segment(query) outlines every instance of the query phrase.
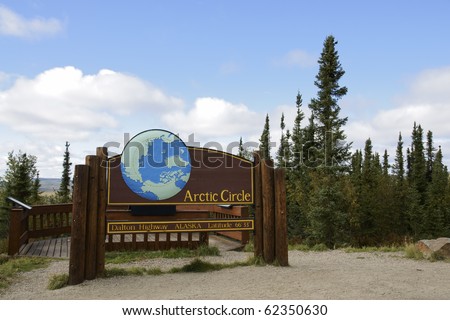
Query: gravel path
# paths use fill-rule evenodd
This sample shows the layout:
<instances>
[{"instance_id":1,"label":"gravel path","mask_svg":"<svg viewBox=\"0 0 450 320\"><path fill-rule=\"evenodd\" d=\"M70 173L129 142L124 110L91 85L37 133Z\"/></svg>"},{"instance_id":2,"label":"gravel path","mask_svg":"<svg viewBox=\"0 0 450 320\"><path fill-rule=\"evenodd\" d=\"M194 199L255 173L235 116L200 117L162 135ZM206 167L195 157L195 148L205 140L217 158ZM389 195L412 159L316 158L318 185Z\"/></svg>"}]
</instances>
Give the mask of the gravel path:
<instances>
[{"instance_id":1,"label":"gravel path","mask_svg":"<svg viewBox=\"0 0 450 320\"><path fill-rule=\"evenodd\" d=\"M339 250L324 252L307 252L293 251L289 252L290 267L241 267L213 272L192 274L188 273L168 274L157 276L132 276L86 281L82 284L53 291L45 289L52 274L68 273L68 261L55 261L47 268L25 273L20 276L10 288L0 294L0 299L147 299L331 299L450 299L450 264L445 262L416 261L404 258L403 253L346 253ZM189 263L192 259L153 259L123 266L159 267L163 270ZM252 255L246 252L223 252L221 257L208 257L203 259L213 262L229 262L246 259Z\"/></svg>"}]
</instances>

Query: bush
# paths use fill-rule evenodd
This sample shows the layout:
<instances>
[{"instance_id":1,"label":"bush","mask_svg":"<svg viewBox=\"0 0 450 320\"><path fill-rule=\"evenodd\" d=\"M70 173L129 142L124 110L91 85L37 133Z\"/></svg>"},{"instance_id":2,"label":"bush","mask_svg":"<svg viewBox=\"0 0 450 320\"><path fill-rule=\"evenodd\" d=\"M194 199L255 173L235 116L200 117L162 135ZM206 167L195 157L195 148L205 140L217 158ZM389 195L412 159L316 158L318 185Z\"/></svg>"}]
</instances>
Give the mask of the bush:
<instances>
[{"instance_id":1,"label":"bush","mask_svg":"<svg viewBox=\"0 0 450 320\"><path fill-rule=\"evenodd\" d=\"M410 244L405 247L405 253L407 258L418 260L423 260L424 258L424 256L422 252L413 244Z\"/></svg>"},{"instance_id":2,"label":"bush","mask_svg":"<svg viewBox=\"0 0 450 320\"><path fill-rule=\"evenodd\" d=\"M47 289L51 290L55 290L60 289L68 285L69 275L67 274L56 274L51 277L47 286Z\"/></svg>"}]
</instances>

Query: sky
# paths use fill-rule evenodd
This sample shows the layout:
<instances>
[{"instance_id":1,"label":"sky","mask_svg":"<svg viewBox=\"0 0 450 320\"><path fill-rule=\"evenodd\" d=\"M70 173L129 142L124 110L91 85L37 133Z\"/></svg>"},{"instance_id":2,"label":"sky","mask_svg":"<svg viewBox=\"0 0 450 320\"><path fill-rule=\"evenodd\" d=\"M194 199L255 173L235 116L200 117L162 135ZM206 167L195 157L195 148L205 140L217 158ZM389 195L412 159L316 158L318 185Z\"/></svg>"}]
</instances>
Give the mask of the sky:
<instances>
[{"instance_id":1,"label":"sky","mask_svg":"<svg viewBox=\"0 0 450 320\"><path fill-rule=\"evenodd\" d=\"M333 35L338 42L336 47L345 73L339 84L348 88L348 94L339 102L342 117L349 117L345 132L354 149L363 148L366 139L371 138L375 151L382 154L386 148L393 163L399 131L403 135L405 146L409 145L414 120L433 133L435 146L442 146L445 162L450 163L450 18L450 1L442 0L377 1L229 0L202 1L172 0L163 1L143 0L126 1L0 0L0 175L4 174L8 152L20 150L38 157L37 165L41 177L56 178L61 176L65 141L69 141L72 163L82 164L86 155L95 153L96 147L108 145L110 154L120 154L128 138L148 129L162 128L176 133L187 143L197 142L204 147L221 145L224 151L237 151L229 147L242 136L243 142L259 142L265 117L269 113L272 139L278 146L280 116L284 113L287 128L291 128L295 117L295 100L298 92L302 93L304 112L308 115L308 102L318 94L314 83L318 68L317 62L327 35Z\"/></svg>"}]
</instances>

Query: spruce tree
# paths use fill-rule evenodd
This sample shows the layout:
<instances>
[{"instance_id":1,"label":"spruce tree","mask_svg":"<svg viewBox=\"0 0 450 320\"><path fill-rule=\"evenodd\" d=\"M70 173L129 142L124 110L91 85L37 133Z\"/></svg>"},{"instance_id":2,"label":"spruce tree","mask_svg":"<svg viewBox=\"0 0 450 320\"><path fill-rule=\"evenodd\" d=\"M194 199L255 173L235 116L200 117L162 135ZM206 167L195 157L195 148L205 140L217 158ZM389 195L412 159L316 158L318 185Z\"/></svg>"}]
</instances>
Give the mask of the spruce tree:
<instances>
[{"instance_id":1,"label":"spruce tree","mask_svg":"<svg viewBox=\"0 0 450 320\"><path fill-rule=\"evenodd\" d=\"M387 151L388 150L385 150L383 156L383 165L382 163L383 176L386 176L386 178L389 174L389 167L390 169L389 161L389 157Z\"/></svg>"},{"instance_id":2,"label":"spruce tree","mask_svg":"<svg viewBox=\"0 0 450 320\"><path fill-rule=\"evenodd\" d=\"M317 132L317 141L322 147L319 156L322 161L322 165L328 167L336 166L340 167L345 166L350 157L350 144L345 143L346 137L343 128L347 122L347 117L340 117L340 107L337 102L347 93L347 88L339 84L340 79L345 73L339 61L339 56L335 47L337 43L334 37L330 35L325 39L322 53L318 61L319 65L319 70L314 83L318 89L317 98L311 99L310 108L316 122Z\"/></svg>"},{"instance_id":3,"label":"spruce tree","mask_svg":"<svg viewBox=\"0 0 450 320\"><path fill-rule=\"evenodd\" d=\"M42 192L40 190L41 186L40 181L39 172L37 172L36 177L33 182L32 186L31 199L32 203L36 204L40 202L41 198L41 194Z\"/></svg>"},{"instance_id":4,"label":"spruce tree","mask_svg":"<svg viewBox=\"0 0 450 320\"><path fill-rule=\"evenodd\" d=\"M395 186L393 193L394 199L393 212L395 212L397 217L396 221L394 221L394 227L398 236L404 236L408 233L407 219L406 215L407 213L407 200L408 188L405 179L404 157L403 152L403 142L401 132L399 134L394 165L393 166L393 172L394 176Z\"/></svg>"},{"instance_id":5,"label":"spruce tree","mask_svg":"<svg viewBox=\"0 0 450 320\"><path fill-rule=\"evenodd\" d=\"M426 153L426 177L428 182L431 182L432 178L433 162L434 162L435 152L436 150L433 145L433 134L430 130L427 132Z\"/></svg>"},{"instance_id":6,"label":"spruce tree","mask_svg":"<svg viewBox=\"0 0 450 320\"><path fill-rule=\"evenodd\" d=\"M289 130L287 130L285 135L285 131L284 113L282 113L280 124L281 132L280 144L277 153L277 166L283 168L290 168L291 164L291 157L290 134Z\"/></svg>"},{"instance_id":7,"label":"spruce tree","mask_svg":"<svg viewBox=\"0 0 450 320\"><path fill-rule=\"evenodd\" d=\"M244 149L243 145L242 136L241 136L239 141L238 152L238 156L243 157L244 157Z\"/></svg>"},{"instance_id":8,"label":"spruce tree","mask_svg":"<svg viewBox=\"0 0 450 320\"><path fill-rule=\"evenodd\" d=\"M4 197L10 196L22 202L32 204L36 199L36 185L35 183L38 172L36 168L36 164L37 158L32 155L28 155L20 151L15 155L13 151L8 153L7 167L4 178Z\"/></svg>"},{"instance_id":9,"label":"spruce tree","mask_svg":"<svg viewBox=\"0 0 450 320\"><path fill-rule=\"evenodd\" d=\"M304 142L303 131L301 127L301 123L304 118L304 114L302 110L302 97L299 91L296 98L296 106L297 112L292 131L292 148L293 166L294 170L299 170L304 163L304 159L303 148Z\"/></svg>"},{"instance_id":10,"label":"spruce tree","mask_svg":"<svg viewBox=\"0 0 450 320\"><path fill-rule=\"evenodd\" d=\"M449 211L446 202L446 196L448 192L448 172L442 161L442 151L439 146L433 165L432 174L432 179L428 189L428 197L425 223L423 233L428 237L436 238L437 237L442 237L446 235L448 226L445 225L446 216L448 215Z\"/></svg>"},{"instance_id":11,"label":"spruce tree","mask_svg":"<svg viewBox=\"0 0 450 320\"><path fill-rule=\"evenodd\" d=\"M426 178L426 161L424 152L423 137L423 131L420 125L414 124L412 134L411 150L409 154L408 161L409 168L408 175L409 188L408 189L408 214L410 230L415 239L422 236L425 229L425 206L427 195L426 193L428 184Z\"/></svg>"},{"instance_id":12,"label":"spruce tree","mask_svg":"<svg viewBox=\"0 0 450 320\"><path fill-rule=\"evenodd\" d=\"M401 132L399 134L397 146L396 151L395 162L393 166L393 172L396 178L397 185L403 187L404 180L405 176L404 164L403 149L403 144Z\"/></svg>"},{"instance_id":13,"label":"spruce tree","mask_svg":"<svg viewBox=\"0 0 450 320\"><path fill-rule=\"evenodd\" d=\"M269 115L267 114L265 119L265 123L263 131L260 140L260 144L259 149L261 153L263 159L271 159L270 150L271 152L270 137L270 132Z\"/></svg>"},{"instance_id":14,"label":"spruce tree","mask_svg":"<svg viewBox=\"0 0 450 320\"><path fill-rule=\"evenodd\" d=\"M308 120L308 124L304 130L304 141L303 149L302 153L303 163L307 168L315 168L319 167L322 163L320 163L320 159L318 159L318 155L321 148L318 144L316 137L316 127L314 117L312 113Z\"/></svg>"},{"instance_id":15,"label":"spruce tree","mask_svg":"<svg viewBox=\"0 0 450 320\"><path fill-rule=\"evenodd\" d=\"M65 150L63 162L63 168L61 180L60 185L60 187L57 193L59 202L64 203L72 202L71 201L71 177L70 179L71 173L71 167L72 163L70 161L69 142L66 142L65 146Z\"/></svg>"},{"instance_id":16,"label":"spruce tree","mask_svg":"<svg viewBox=\"0 0 450 320\"><path fill-rule=\"evenodd\" d=\"M413 131L412 136L411 161L411 183L416 189L420 196L422 205L425 201L425 195L427 188L427 183L426 176L427 172L423 141L423 130L421 126L414 123Z\"/></svg>"}]
</instances>

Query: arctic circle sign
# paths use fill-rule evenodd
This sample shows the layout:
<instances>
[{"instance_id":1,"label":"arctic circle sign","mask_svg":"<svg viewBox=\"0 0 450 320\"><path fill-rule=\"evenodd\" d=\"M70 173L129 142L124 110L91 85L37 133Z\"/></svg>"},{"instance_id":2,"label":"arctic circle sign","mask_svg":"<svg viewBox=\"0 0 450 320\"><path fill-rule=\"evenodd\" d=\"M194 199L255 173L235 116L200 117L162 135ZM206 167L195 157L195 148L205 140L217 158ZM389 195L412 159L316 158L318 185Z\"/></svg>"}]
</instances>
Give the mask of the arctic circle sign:
<instances>
[{"instance_id":1,"label":"arctic circle sign","mask_svg":"<svg viewBox=\"0 0 450 320\"><path fill-rule=\"evenodd\" d=\"M141 132L130 140L125 147L121 155L113 157L108 160L108 204L137 205L214 204L253 204L253 163L246 159L224 152L211 149L186 146L178 136L168 131L159 129Z\"/></svg>"}]
</instances>

